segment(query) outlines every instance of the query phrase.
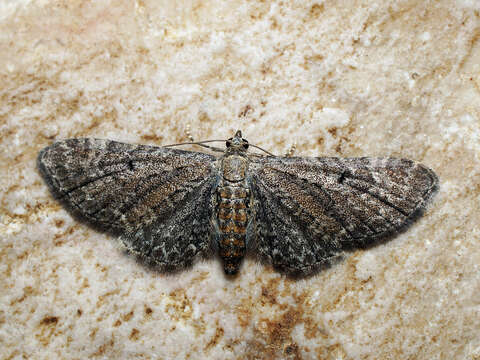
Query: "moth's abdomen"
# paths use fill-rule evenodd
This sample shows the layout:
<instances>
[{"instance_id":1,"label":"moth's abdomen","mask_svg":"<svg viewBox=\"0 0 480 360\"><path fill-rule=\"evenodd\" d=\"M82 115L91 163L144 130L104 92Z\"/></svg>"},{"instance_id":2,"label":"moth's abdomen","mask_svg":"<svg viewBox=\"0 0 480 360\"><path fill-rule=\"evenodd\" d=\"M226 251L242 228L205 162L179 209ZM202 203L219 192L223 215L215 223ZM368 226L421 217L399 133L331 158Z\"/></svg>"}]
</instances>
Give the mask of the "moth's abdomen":
<instances>
[{"instance_id":1,"label":"moth's abdomen","mask_svg":"<svg viewBox=\"0 0 480 360\"><path fill-rule=\"evenodd\" d=\"M226 181L217 191L217 219L220 231L219 242L219 256L223 259L225 272L230 275L237 273L242 259L245 255L246 251L246 231L248 220L248 208L250 192L249 189L245 188L243 182L237 184Z\"/></svg>"}]
</instances>

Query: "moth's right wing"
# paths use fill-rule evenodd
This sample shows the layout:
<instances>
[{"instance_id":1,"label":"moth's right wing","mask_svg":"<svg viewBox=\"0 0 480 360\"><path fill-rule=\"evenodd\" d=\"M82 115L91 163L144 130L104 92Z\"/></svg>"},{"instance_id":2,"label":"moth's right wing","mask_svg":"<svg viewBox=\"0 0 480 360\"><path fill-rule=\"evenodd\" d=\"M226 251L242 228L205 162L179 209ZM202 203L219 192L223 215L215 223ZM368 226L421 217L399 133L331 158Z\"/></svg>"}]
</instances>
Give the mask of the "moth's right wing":
<instances>
[{"instance_id":1,"label":"moth's right wing","mask_svg":"<svg viewBox=\"0 0 480 360\"><path fill-rule=\"evenodd\" d=\"M208 253L211 247L210 224L213 208L212 197L217 181L216 158L208 154L151 146L125 144L109 140L89 139L68 139L56 143L42 150L38 157L38 168L55 198L59 199L73 215L96 228L119 236L128 249L149 264L165 270L174 270L190 264L196 255Z\"/></svg>"},{"instance_id":2,"label":"moth's right wing","mask_svg":"<svg viewBox=\"0 0 480 360\"><path fill-rule=\"evenodd\" d=\"M379 158L313 158L291 157L263 157L251 162L251 187L255 201L254 238L250 251L280 270L290 274L309 275L340 257L346 251L372 246L407 227L420 215L426 204L438 188L438 179L434 172L423 165L409 159Z\"/></svg>"}]
</instances>

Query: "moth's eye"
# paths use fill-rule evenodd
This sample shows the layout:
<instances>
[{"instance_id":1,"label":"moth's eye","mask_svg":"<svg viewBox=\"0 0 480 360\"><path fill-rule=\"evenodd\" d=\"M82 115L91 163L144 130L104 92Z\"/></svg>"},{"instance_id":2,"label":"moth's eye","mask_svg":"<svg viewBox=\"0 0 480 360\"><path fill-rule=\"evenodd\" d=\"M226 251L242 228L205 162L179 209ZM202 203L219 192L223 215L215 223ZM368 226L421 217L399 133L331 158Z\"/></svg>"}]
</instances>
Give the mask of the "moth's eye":
<instances>
[{"instance_id":1,"label":"moth's eye","mask_svg":"<svg viewBox=\"0 0 480 360\"><path fill-rule=\"evenodd\" d=\"M230 147L231 146L231 142L232 138L231 138L227 140L226 143L226 147Z\"/></svg>"},{"instance_id":2,"label":"moth's eye","mask_svg":"<svg viewBox=\"0 0 480 360\"><path fill-rule=\"evenodd\" d=\"M248 149L249 146L248 141L245 140L243 144L243 148L246 149Z\"/></svg>"}]
</instances>

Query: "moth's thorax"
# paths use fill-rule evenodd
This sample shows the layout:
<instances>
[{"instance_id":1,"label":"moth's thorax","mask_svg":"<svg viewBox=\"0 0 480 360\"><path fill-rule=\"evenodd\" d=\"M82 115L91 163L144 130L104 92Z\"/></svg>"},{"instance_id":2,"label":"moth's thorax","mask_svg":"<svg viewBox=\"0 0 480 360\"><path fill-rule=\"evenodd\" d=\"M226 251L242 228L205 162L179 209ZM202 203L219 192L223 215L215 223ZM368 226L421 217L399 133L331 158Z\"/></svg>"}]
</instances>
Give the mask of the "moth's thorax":
<instances>
[{"instance_id":1,"label":"moth's thorax","mask_svg":"<svg viewBox=\"0 0 480 360\"><path fill-rule=\"evenodd\" d=\"M246 181L248 168L248 157L237 154L226 154L222 160L222 178L217 189L217 201L216 214L218 226L220 231L218 248L220 257L223 259L225 272L231 275L237 273L242 259L245 255L246 251L246 230L249 218L250 190L247 185Z\"/></svg>"},{"instance_id":2,"label":"moth's thorax","mask_svg":"<svg viewBox=\"0 0 480 360\"><path fill-rule=\"evenodd\" d=\"M235 182L241 181L245 179L248 168L248 157L237 154L227 154L222 160L222 168L223 178L228 181Z\"/></svg>"}]
</instances>

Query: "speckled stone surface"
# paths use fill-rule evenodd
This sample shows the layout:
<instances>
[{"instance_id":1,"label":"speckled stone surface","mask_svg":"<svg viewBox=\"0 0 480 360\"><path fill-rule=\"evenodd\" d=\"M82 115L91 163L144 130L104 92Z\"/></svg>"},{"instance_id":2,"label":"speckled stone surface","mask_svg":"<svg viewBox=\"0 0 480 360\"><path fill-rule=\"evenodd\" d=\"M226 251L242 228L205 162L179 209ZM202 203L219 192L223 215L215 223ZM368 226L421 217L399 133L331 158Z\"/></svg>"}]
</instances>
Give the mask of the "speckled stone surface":
<instances>
[{"instance_id":1,"label":"speckled stone surface","mask_svg":"<svg viewBox=\"0 0 480 360\"><path fill-rule=\"evenodd\" d=\"M0 340L0 358L5 359L184 359L480 359L480 129L480 3L476 1L299 1L228 1L186 1L86 2L82 1L0 2ZM305 280L289 280L269 268L247 259L237 279L225 279L219 260L205 261L177 275L152 273L121 252L115 240L77 222L52 198L34 166L38 150L58 139L86 136L157 145L184 141L188 125L196 139L224 139L240 128L249 141L281 155L295 142L298 156L395 156L418 160L435 170L440 179L440 190L425 214L411 229L384 245L353 253L344 262Z\"/></svg>"}]
</instances>

